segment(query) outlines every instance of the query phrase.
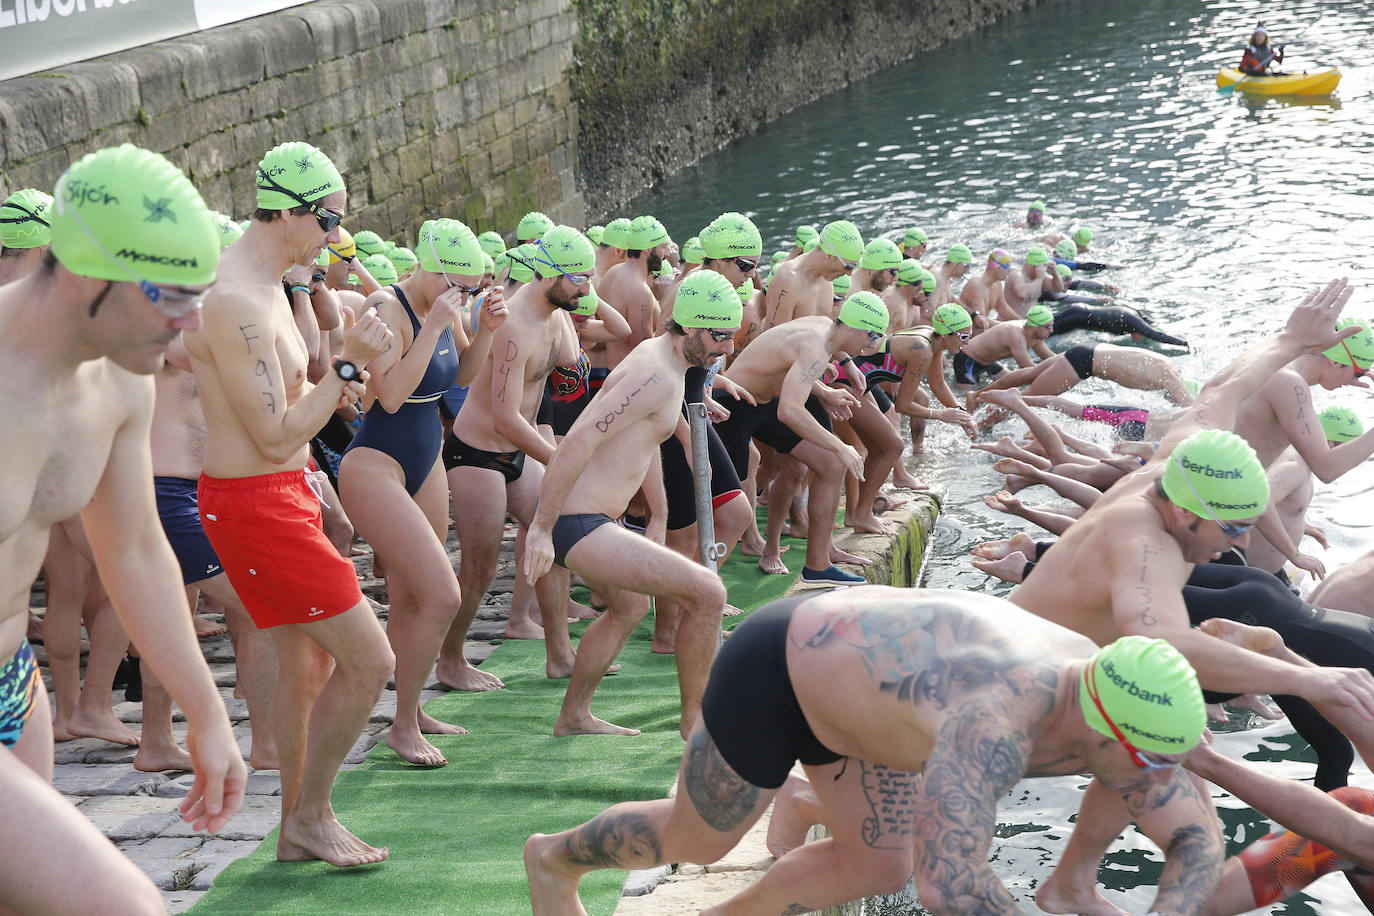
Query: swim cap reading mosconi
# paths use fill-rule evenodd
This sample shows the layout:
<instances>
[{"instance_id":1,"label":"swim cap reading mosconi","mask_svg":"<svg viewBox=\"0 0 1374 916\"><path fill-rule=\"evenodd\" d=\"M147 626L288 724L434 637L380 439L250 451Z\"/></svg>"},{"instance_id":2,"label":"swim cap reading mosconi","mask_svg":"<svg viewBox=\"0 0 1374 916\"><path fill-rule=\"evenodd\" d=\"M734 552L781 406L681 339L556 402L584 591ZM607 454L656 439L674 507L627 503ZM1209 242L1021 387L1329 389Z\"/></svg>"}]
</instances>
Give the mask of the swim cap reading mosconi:
<instances>
[{"instance_id":1,"label":"swim cap reading mosconi","mask_svg":"<svg viewBox=\"0 0 1374 916\"><path fill-rule=\"evenodd\" d=\"M876 238L869 242L863 252L860 262L861 268L875 271L899 269L902 261L902 255L897 245L888 239Z\"/></svg>"},{"instance_id":2,"label":"swim cap reading mosconi","mask_svg":"<svg viewBox=\"0 0 1374 916\"><path fill-rule=\"evenodd\" d=\"M852 279L848 274L843 274L832 281L832 290L835 297L843 298L848 295L852 287Z\"/></svg>"},{"instance_id":3,"label":"swim cap reading mosconi","mask_svg":"<svg viewBox=\"0 0 1374 916\"><path fill-rule=\"evenodd\" d=\"M1051 325L1054 319L1052 311L1047 307L1041 304L1038 304L1031 307L1026 316L1026 324L1030 327L1041 327Z\"/></svg>"},{"instance_id":4,"label":"swim cap reading mosconi","mask_svg":"<svg viewBox=\"0 0 1374 916\"><path fill-rule=\"evenodd\" d=\"M825 225L821 231L819 247L826 254L837 257L846 262L857 263L861 259L864 249L864 241L856 226L851 222L844 220L838 220Z\"/></svg>"},{"instance_id":5,"label":"swim cap reading mosconi","mask_svg":"<svg viewBox=\"0 0 1374 916\"><path fill-rule=\"evenodd\" d=\"M91 153L70 166L58 180L50 213L52 254L68 271L79 275L116 282L144 280L154 284L197 286L213 282L220 252L219 233L199 193L175 165L158 154L127 144Z\"/></svg>"},{"instance_id":6,"label":"swim cap reading mosconi","mask_svg":"<svg viewBox=\"0 0 1374 916\"><path fill-rule=\"evenodd\" d=\"M430 273L438 273L462 276L482 276L485 270L484 253L477 238L466 225L459 221L446 218L425 221L420 228L416 253L420 269Z\"/></svg>"},{"instance_id":7,"label":"swim cap reading mosconi","mask_svg":"<svg viewBox=\"0 0 1374 916\"><path fill-rule=\"evenodd\" d=\"M1343 340L1323 353L1325 357L1342 365L1355 367L1364 370L1374 364L1374 333L1371 334L1369 322L1356 318L1342 318L1336 324L1337 331L1352 326L1362 327L1360 332Z\"/></svg>"},{"instance_id":8,"label":"swim cap reading mosconi","mask_svg":"<svg viewBox=\"0 0 1374 916\"><path fill-rule=\"evenodd\" d=\"M592 273L595 266L595 247L581 232L571 226L559 225L546 230L539 243L533 245L533 253L530 262L539 275L545 279L561 276L560 270L568 275L583 275Z\"/></svg>"},{"instance_id":9,"label":"swim cap reading mosconi","mask_svg":"<svg viewBox=\"0 0 1374 916\"><path fill-rule=\"evenodd\" d=\"M538 211L531 211L523 216L517 224L516 233L516 241L523 242L541 238L543 234L555 225L552 219L545 213Z\"/></svg>"},{"instance_id":10,"label":"swim cap reading mosconi","mask_svg":"<svg viewBox=\"0 0 1374 916\"><path fill-rule=\"evenodd\" d=\"M749 218L738 212L728 212L720 215L702 231L699 239L705 258L716 260L735 258L760 258L762 254L762 238L755 225Z\"/></svg>"},{"instance_id":11,"label":"swim cap reading mosconi","mask_svg":"<svg viewBox=\"0 0 1374 916\"><path fill-rule=\"evenodd\" d=\"M889 321L889 314L886 306L878 295L870 291L864 290L848 296L841 305L837 317L841 323L855 329L882 334L886 333Z\"/></svg>"},{"instance_id":12,"label":"swim cap reading mosconi","mask_svg":"<svg viewBox=\"0 0 1374 916\"><path fill-rule=\"evenodd\" d=\"M966 309L956 303L947 303L938 307L935 311L932 318L932 326L937 334L945 335L964 330L972 326L972 319Z\"/></svg>"},{"instance_id":13,"label":"swim cap reading mosconi","mask_svg":"<svg viewBox=\"0 0 1374 916\"><path fill-rule=\"evenodd\" d=\"M48 244L51 240L50 215L45 215L53 202L52 196L36 188L26 188L13 192L0 206L0 247L15 249L31 249Z\"/></svg>"},{"instance_id":14,"label":"swim cap reading mosconi","mask_svg":"<svg viewBox=\"0 0 1374 916\"><path fill-rule=\"evenodd\" d=\"M742 319L743 309L739 296L726 278L713 270L702 268L692 272L679 284L673 308L673 322L684 328L732 329L739 326Z\"/></svg>"},{"instance_id":15,"label":"swim cap reading mosconi","mask_svg":"<svg viewBox=\"0 0 1374 916\"><path fill-rule=\"evenodd\" d=\"M1328 441L1337 443L1349 441L1361 435L1364 431L1362 421L1350 408L1339 406L1331 406L1322 411L1319 418L1325 437Z\"/></svg>"},{"instance_id":16,"label":"swim cap reading mosconi","mask_svg":"<svg viewBox=\"0 0 1374 916\"><path fill-rule=\"evenodd\" d=\"M300 141L282 143L266 153L256 169L257 208L268 210L289 210L345 189L344 181L332 161L316 147Z\"/></svg>"},{"instance_id":17,"label":"swim cap reading mosconi","mask_svg":"<svg viewBox=\"0 0 1374 916\"><path fill-rule=\"evenodd\" d=\"M1132 745L1143 751L1168 754L1182 754L1192 749L1201 737L1206 718L1204 702L1194 669L1178 650L1165 640L1133 635L1121 638L1098 650L1084 669L1079 686L1080 707L1086 722L1095 732L1113 739L1117 737L1108 723L1108 717Z\"/></svg>"},{"instance_id":18,"label":"swim cap reading mosconi","mask_svg":"<svg viewBox=\"0 0 1374 916\"><path fill-rule=\"evenodd\" d=\"M1178 444L1167 460L1161 482L1166 495L1172 503L1205 519L1215 517L1223 520L1252 518L1263 513L1269 499L1269 485L1263 468L1252 447L1237 434L1220 430L1205 430L1193 434Z\"/></svg>"}]
</instances>

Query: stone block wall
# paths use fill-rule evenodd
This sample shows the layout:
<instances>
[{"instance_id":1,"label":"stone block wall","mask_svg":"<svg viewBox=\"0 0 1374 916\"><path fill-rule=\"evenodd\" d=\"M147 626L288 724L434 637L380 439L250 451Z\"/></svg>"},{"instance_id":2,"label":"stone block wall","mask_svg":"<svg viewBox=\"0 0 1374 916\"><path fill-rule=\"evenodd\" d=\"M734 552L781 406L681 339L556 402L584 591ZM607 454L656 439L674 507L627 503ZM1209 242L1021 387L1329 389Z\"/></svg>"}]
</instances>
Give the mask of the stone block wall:
<instances>
[{"instance_id":1,"label":"stone block wall","mask_svg":"<svg viewBox=\"0 0 1374 916\"><path fill-rule=\"evenodd\" d=\"M188 173L210 206L242 219L251 213L254 199L254 167L264 152L280 141L303 139L318 146L337 163L349 187L349 227L369 229L410 244L422 219L440 214L463 219L477 231L493 228L510 233L522 213L541 208L560 221L582 223L585 209L575 181L578 121L568 78L577 23L567 0L318 0L302 7L0 83L0 197L26 185L49 189L69 163L89 151L126 141L164 153Z\"/></svg>"},{"instance_id":2,"label":"stone block wall","mask_svg":"<svg viewBox=\"0 0 1374 916\"><path fill-rule=\"evenodd\" d=\"M580 174L590 216L599 220L657 181L807 102L1004 17L1040 0L793 0L572 0L580 24L572 83L582 128L579 140Z\"/></svg>"}]
</instances>

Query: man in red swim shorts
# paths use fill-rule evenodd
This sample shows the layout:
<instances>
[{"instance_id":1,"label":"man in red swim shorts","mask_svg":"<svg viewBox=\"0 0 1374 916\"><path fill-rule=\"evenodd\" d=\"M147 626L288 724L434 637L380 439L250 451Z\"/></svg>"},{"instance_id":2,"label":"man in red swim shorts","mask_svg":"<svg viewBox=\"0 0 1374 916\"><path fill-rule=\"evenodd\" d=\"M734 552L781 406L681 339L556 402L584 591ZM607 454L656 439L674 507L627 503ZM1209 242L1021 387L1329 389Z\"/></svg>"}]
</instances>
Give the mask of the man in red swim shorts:
<instances>
[{"instance_id":1,"label":"man in red swim shorts","mask_svg":"<svg viewBox=\"0 0 1374 916\"><path fill-rule=\"evenodd\" d=\"M257 169L257 209L247 230L222 256L217 282L206 297L202 329L184 337L208 424L207 455L197 493L203 527L230 581L257 627L271 632L279 660L274 720L282 783L282 823L276 856L283 861L321 859L339 867L379 862L388 856L347 831L334 816L329 799L339 766L363 728L395 664L386 637L359 588L355 570L323 534L320 503L307 470L310 442L338 407L354 402L364 391L363 365L390 346L392 334L372 311L344 330L341 357L316 385L306 379L309 355L282 292L281 278L292 264L311 264L327 243L337 244L347 195L336 167L316 148L296 141L269 150Z\"/></svg>"}]
</instances>

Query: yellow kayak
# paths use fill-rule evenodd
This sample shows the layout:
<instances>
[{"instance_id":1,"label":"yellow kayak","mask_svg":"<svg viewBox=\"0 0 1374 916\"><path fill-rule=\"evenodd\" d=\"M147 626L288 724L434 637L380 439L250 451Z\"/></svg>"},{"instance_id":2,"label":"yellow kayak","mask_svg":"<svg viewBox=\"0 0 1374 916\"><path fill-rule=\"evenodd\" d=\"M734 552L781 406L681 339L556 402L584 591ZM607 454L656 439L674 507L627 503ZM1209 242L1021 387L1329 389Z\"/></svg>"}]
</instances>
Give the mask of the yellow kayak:
<instances>
[{"instance_id":1,"label":"yellow kayak","mask_svg":"<svg viewBox=\"0 0 1374 916\"><path fill-rule=\"evenodd\" d=\"M1219 71L1216 78L1218 88L1232 87L1236 90L1251 94L1268 95L1328 95L1336 89L1341 79L1339 68L1329 67L1302 73L1274 76L1247 76L1237 69L1225 68Z\"/></svg>"}]
</instances>

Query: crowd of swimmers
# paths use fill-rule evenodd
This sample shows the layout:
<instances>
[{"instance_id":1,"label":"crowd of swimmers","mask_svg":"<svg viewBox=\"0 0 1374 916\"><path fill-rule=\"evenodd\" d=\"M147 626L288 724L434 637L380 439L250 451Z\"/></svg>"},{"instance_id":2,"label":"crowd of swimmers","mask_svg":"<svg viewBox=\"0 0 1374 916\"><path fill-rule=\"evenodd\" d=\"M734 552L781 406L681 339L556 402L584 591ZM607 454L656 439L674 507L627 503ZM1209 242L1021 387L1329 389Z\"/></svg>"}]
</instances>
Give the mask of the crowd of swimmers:
<instances>
[{"instance_id":1,"label":"crowd of swimmers","mask_svg":"<svg viewBox=\"0 0 1374 916\"><path fill-rule=\"evenodd\" d=\"M1096 886L1098 861L1130 820L1165 853L1153 914L1236 913L1277 900L1338 869L1370 905L1374 794L1345 785L1355 755L1374 760L1373 557L1332 574L1307 604L1290 587L1285 562L1323 576L1322 564L1299 551L1315 476L1328 482L1374 454L1374 437L1348 408L1317 409L1310 388L1355 385L1374 362L1374 333L1341 313L1352 290L1339 280L1311 293L1277 331L1201 385L1138 340L1188 346L1114 300L1086 225L1050 233L1040 200L983 261L961 242L930 259L924 230L868 240L846 219L797 229L794 244L765 263L762 235L747 215L726 211L679 246L652 215L578 229L532 211L507 236L437 215L415 229L412 248L348 229L345 178L320 149L289 141L261 158L247 221L210 211L190 181L162 156L125 144L74 161L52 191L17 190L0 209L0 333L3 418L15 439L0 507L0 560L11 589L0 622L0 773L9 815L0 904L20 912L77 913L99 896L112 912L161 912L157 888L52 787L53 742L87 735L137 747L135 768L196 773L181 813L196 829L219 831L242 803L247 768L195 637L212 631L196 606L222 608L251 729L250 765L282 775L278 859L361 866L389 855L343 827L329 802L334 779L389 680L398 697L387 746L418 768L448 763L427 736L464 733L419 706L431 674L456 691L504 688L464 655L465 637L494 578L507 518L519 526L508 638L544 639L547 677L569 679L553 735L638 735L592 714L593 697L635 627L653 608L653 650L676 656L685 751L673 798L615 805L582 826L528 839L523 854L537 916L583 913L576 886L588 870L717 860L773 805L767 844L778 859L761 880L709 912L803 913L914 883L922 906L937 914L1015 912L1017 903L989 866L998 802L1023 776L1092 774L1070 841L1036 901L1050 913L1120 914ZM937 420L976 438L1016 417L1028 434L978 443L1008 480L987 502L1059 537L1020 535L976 549L977 566L1020 585L1009 601L975 593L870 587L832 538L839 509L852 530L891 535L895 490L923 488L903 461ZM1208 749L1205 702L1231 702L1277 716L1257 695L1271 695L1318 756L1316 787L1275 777ZM727 591L698 551L695 477L708 477L717 562L735 550L758 558L759 575L787 573L783 531L805 538L798 596L756 608L718 649ZM1228 861L1206 779L1255 806L1283 828ZM1063 394L1087 377L1167 397L1173 408L1075 401ZM119 674L134 682L134 655L144 710L139 735L114 716L110 689ZM386 626L358 583L359 538L387 586ZM1068 435L1040 411L1109 424L1114 446ZM709 475L694 474L688 404L706 408ZM29 638L45 640L55 695L53 720ZM1072 329L1118 337L1053 351L1048 341ZM1018 492L1041 484L1077 505L1029 505ZM42 570L47 606L41 620L28 613L30 587ZM173 701L187 717L185 749L172 732ZM573 581L588 586L592 607L570 598ZM451 526L460 545L457 569L444 545ZM592 620L575 647L568 620ZM804 843L812 824L828 826L830 838ZM81 682L82 621L90 644Z\"/></svg>"}]
</instances>

